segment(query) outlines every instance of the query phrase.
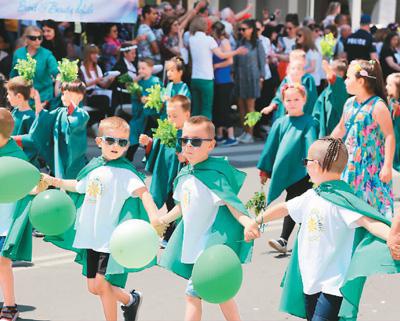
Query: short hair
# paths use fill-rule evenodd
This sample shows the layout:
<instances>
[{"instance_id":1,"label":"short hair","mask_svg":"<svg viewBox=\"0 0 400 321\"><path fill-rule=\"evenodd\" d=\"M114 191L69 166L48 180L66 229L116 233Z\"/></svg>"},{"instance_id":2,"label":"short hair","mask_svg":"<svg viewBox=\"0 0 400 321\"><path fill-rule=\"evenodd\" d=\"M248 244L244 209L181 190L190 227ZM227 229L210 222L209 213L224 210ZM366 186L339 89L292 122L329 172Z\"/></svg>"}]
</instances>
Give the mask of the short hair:
<instances>
[{"instance_id":1,"label":"short hair","mask_svg":"<svg viewBox=\"0 0 400 321\"><path fill-rule=\"evenodd\" d=\"M14 129L14 120L11 113L8 109L1 107L0 108L0 135L7 139L10 138L11 135Z\"/></svg>"},{"instance_id":2,"label":"short hair","mask_svg":"<svg viewBox=\"0 0 400 321\"><path fill-rule=\"evenodd\" d=\"M191 112L191 102L189 98L183 95L174 95L169 101L170 104L175 103L180 103L181 108L186 112Z\"/></svg>"},{"instance_id":3,"label":"short hair","mask_svg":"<svg viewBox=\"0 0 400 321\"><path fill-rule=\"evenodd\" d=\"M189 118L189 119L186 123L186 124L195 125L205 125L207 133L209 134L210 138L214 138L215 136L215 127L211 120L204 116L193 116Z\"/></svg>"},{"instance_id":4,"label":"short hair","mask_svg":"<svg viewBox=\"0 0 400 321\"><path fill-rule=\"evenodd\" d=\"M297 60L298 59L302 59L306 60L306 52L304 50L300 49L295 49L291 51L289 55L289 61Z\"/></svg>"},{"instance_id":5,"label":"short hair","mask_svg":"<svg viewBox=\"0 0 400 321\"><path fill-rule=\"evenodd\" d=\"M332 68L338 70L336 71L341 72L345 74L346 74L348 67L347 61L344 59L337 59L332 62Z\"/></svg>"},{"instance_id":6,"label":"short hair","mask_svg":"<svg viewBox=\"0 0 400 321\"><path fill-rule=\"evenodd\" d=\"M86 86L85 83L78 79L72 82L66 82L62 83L61 88L61 90L62 92L67 91L76 93L80 94L85 95L86 90Z\"/></svg>"},{"instance_id":7,"label":"short hair","mask_svg":"<svg viewBox=\"0 0 400 321\"><path fill-rule=\"evenodd\" d=\"M307 93L305 88L303 85L296 83L294 84L286 84L282 87L281 92L282 99L284 100L286 91L292 89L296 90L296 91L302 95L302 97L306 98L307 97Z\"/></svg>"},{"instance_id":8,"label":"short hair","mask_svg":"<svg viewBox=\"0 0 400 321\"><path fill-rule=\"evenodd\" d=\"M323 137L314 142L311 147L314 151L313 156L318 160L323 171L333 172L338 173L342 173L346 166L348 161L348 152L346 147L343 141L339 138L327 137Z\"/></svg>"},{"instance_id":9,"label":"short hair","mask_svg":"<svg viewBox=\"0 0 400 321\"><path fill-rule=\"evenodd\" d=\"M143 58L139 60L139 64L140 62L145 63L150 67L153 67L154 65L154 60L150 58L146 57L147 58Z\"/></svg>"},{"instance_id":10,"label":"short hair","mask_svg":"<svg viewBox=\"0 0 400 321\"><path fill-rule=\"evenodd\" d=\"M122 118L117 116L113 116L104 119L100 121L99 125L98 134L99 136L103 136L105 132L106 132L111 129L112 130L122 130L128 133L129 134L130 133L130 129L129 124Z\"/></svg>"},{"instance_id":11,"label":"short hair","mask_svg":"<svg viewBox=\"0 0 400 321\"><path fill-rule=\"evenodd\" d=\"M32 83L28 81L23 77L21 76L11 78L8 82L7 81L6 88L8 91L12 91L15 95L17 94L21 94L26 101L29 100L29 99L31 95Z\"/></svg>"},{"instance_id":12,"label":"short hair","mask_svg":"<svg viewBox=\"0 0 400 321\"><path fill-rule=\"evenodd\" d=\"M206 32L208 28L208 25L206 19L200 16L196 16L192 21L189 27L190 34L193 35L197 32L199 31L202 32Z\"/></svg>"},{"instance_id":13,"label":"short hair","mask_svg":"<svg viewBox=\"0 0 400 321\"><path fill-rule=\"evenodd\" d=\"M152 9L157 10L157 7L154 5L150 5L149 4L145 5L142 9L142 17L144 18L149 14L150 14Z\"/></svg>"},{"instance_id":14,"label":"short hair","mask_svg":"<svg viewBox=\"0 0 400 321\"><path fill-rule=\"evenodd\" d=\"M24 30L23 37L25 38L33 32L37 32L38 33L42 36L43 36L43 32L41 28L40 28L36 26L32 25L25 28L27 29Z\"/></svg>"}]
</instances>

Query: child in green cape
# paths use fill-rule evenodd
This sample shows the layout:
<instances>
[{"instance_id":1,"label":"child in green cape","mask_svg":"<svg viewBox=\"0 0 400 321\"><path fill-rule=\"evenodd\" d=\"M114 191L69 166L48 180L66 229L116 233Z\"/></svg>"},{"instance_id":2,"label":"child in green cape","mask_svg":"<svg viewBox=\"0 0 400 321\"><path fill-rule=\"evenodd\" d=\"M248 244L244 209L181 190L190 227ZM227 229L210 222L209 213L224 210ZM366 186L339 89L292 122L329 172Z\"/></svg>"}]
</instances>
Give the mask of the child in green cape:
<instances>
[{"instance_id":1,"label":"child in green cape","mask_svg":"<svg viewBox=\"0 0 400 321\"><path fill-rule=\"evenodd\" d=\"M139 145L139 136L145 132L149 128L155 127L157 118L159 117L157 111L149 108L144 108L145 103L147 102L149 93L146 90L158 84L161 85L160 79L152 74L154 65L154 61L149 58L141 59L138 64L138 72L140 79L137 84L141 87L141 95L136 94L132 95L132 118L129 123L130 127L130 146L127 153L127 158L132 161Z\"/></svg>"},{"instance_id":2,"label":"child in green cape","mask_svg":"<svg viewBox=\"0 0 400 321\"><path fill-rule=\"evenodd\" d=\"M28 211L32 197L28 196L14 203L0 203L0 287L2 291L4 302L0 315L0 320L17 320L19 312L15 302L14 279L12 268L12 261L18 260L23 261L31 261L32 257L32 228L29 221L28 215ZM28 160L24 153L14 140L10 138L14 128L14 121L11 113L6 108L0 108L0 157L13 157L25 160Z\"/></svg>"},{"instance_id":3,"label":"child in green cape","mask_svg":"<svg viewBox=\"0 0 400 321\"><path fill-rule=\"evenodd\" d=\"M387 77L387 83L386 88L388 96L389 108L391 112L393 123L393 127L395 135L396 145L394 158L393 163L393 168L400 172L400 73L393 73Z\"/></svg>"},{"instance_id":4,"label":"child in green cape","mask_svg":"<svg viewBox=\"0 0 400 321\"><path fill-rule=\"evenodd\" d=\"M268 191L267 202L269 204L279 197L281 193L285 190L287 191L286 201L298 196L302 194L312 187L306 170L302 164L302 160L306 155L307 150L317 138L317 125L312 116L304 114L303 107L306 102L306 91L304 87L299 84L291 85L286 84L282 89L281 94L284 106L287 111L287 115L278 119L273 125L267 139L257 167L260 171L261 184L265 184L269 177L271 180ZM295 222L288 215L284 220L280 238L277 240L273 239L269 240L269 245L281 253L286 253L288 240L295 226Z\"/></svg>"},{"instance_id":5,"label":"child in green cape","mask_svg":"<svg viewBox=\"0 0 400 321\"><path fill-rule=\"evenodd\" d=\"M102 152L102 156L94 159L83 169L76 180L59 179L46 176L46 180L49 184L62 189L82 195L76 203L78 208L77 220L75 224L72 248L76 250L82 259L89 292L100 297L106 321L117 320L117 302L121 302L124 315L126 321L136 320L136 315L141 302L141 293L134 290L129 293L124 290L127 277L127 272L115 262L110 253L110 239L114 230L123 219L134 218L146 220L150 217L151 224L158 228L161 224L157 215L157 208L144 183L143 178L136 170L132 164L123 157L129 145L129 124L120 117L110 117L101 121L99 127L99 137L96 138L96 142ZM66 248L72 245L60 242L59 246Z\"/></svg>"},{"instance_id":6,"label":"child in green cape","mask_svg":"<svg viewBox=\"0 0 400 321\"><path fill-rule=\"evenodd\" d=\"M192 268L198 257L207 247L217 244L225 244L235 251L243 264L250 260L252 244L243 242L243 230L255 237L259 235L257 225L250 230L248 228L253 221L248 215L247 211L237 196L246 175L234 168L223 158L209 157L209 153L215 148L215 127L209 119L203 116L193 116L183 126L181 142L183 153L189 164L181 170L174 183L174 198L178 204L166 215L161 218L162 223L169 223L182 216L182 219L175 230L160 261L160 265L189 280L186 291L186 305L185 320L201 320L202 303L201 299L195 291L191 280ZM219 305L227 320L240 320L239 310L233 299Z\"/></svg>"},{"instance_id":7,"label":"child in green cape","mask_svg":"<svg viewBox=\"0 0 400 321\"><path fill-rule=\"evenodd\" d=\"M400 266L392 258L386 243L390 229L390 222L381 215L378 211L356 196L352 188L340 178L348 160L347 148L341 140L328 137L317 140L310 148L304 162L310 177L316 186L302 195L287 202L278 204L269 208L253 222L253 226L279 219L290 215L297 223L301 224L297 240L294 246L293 253L282 284L283 290L280 310L308 320L347 320L356 320L362 289L367 277L374 274L398 273ZM245 240L252 240L252 236L246 236Z\"/></svg>"},{"instance_id":8,"label":"child in green cape","mask_svg":"<svg viewBox=\"0 0 400 321\"><path fill-rule=\"evenodd\" d=\"M327 76L328 85L321 94L315 104L313 114L314 118L319 122L319 137L324 137L330 134L339 122L343 111L343 107L348 97L344 80L347 69L347 63L342 60L334 60L331 65L325 60L324 60L322 64L324 70Z\"/></svg>"},{"instance_id":9,"label":"child in green cape","mask_svg":"<svg viewBox=\"0 0 400 321\"><path fill-rule=\"evenodd\" d=\"M165 203L168 211L172 210L175 206L175 202L173 198L173 183L178 173L186 161L185 157L183 156L181 147L177 141L175 147L168 147L162 144L159 139L152 140L149 136L142 134L139 139L140 144L145 146L147 159L146 166L146 171L153 173L150 187L150 191L158 208L162 208ZM182 134L182 129L184 124L190 117L190 100L186 97L182 95L175 95L167 102L167 115L168 119L178 129L177 137L180 138ZM174 231L174 223L171 223L164 236L164 247Z\"/></svg>"},{"instance_id":10,"label":"child in green cape","mask_svg":"<svg viewBox=\"0 0 400 321\"><path fill-rule=\"evenodd\" d=\"M51 171L56 177L70 179L76 178L79 172L87 163L86 157L87 143L86 126L89 119L89 115L84 109L79 107L80 102L84 99L86 87L84 83L78 80L74 80L76 81L63 83L61 88L63 107L59 107L52 111L45 110L40 106L36 108L36 119L29 134L39 149L39 153L44 159L49 166Z\"/></svg>"},{"instance_id":11,"label":"child in green cape","mask_svg":"<svg viewBox=\"0 0 400 321\"><path fill-rule=\"evenodd\" d=\"M305 73L306 60L305 51L297 49L290 52L289 63L287 70L287 76L282 81L276 92L275 96L272 100L269 106L265 107L261 112L266 115L267 115L273 112L272 118L272 122L274 122L279 118L285 115L285 110L282 99L281 92L284 85L298 83L302 84L306 90L307 96L307 101L303 108L304 114L312 115L315 103L318 97L315 82L311 75Z\"/></svg>"},{"instance_id":12,"label":"child in green cape","mask_svg":"<svg viewBox=\"0 0 400 321\"><path fill-rule=\"evenodd\" d=\"M29 103L30 98L34 98L35 102L35 106L41 104L40 97L38 91L33 88L31 83L21 76L17 76L9 80L6 85L7 91L7 98L10 104L13 108L12 114L14 121L14 129L12 134L13 138L24 151L28 157L29 161L35 165L37 165L37 149L28 134L33 123L36 117L35 112L31 107Z\"/></svg>"}]
</instances>

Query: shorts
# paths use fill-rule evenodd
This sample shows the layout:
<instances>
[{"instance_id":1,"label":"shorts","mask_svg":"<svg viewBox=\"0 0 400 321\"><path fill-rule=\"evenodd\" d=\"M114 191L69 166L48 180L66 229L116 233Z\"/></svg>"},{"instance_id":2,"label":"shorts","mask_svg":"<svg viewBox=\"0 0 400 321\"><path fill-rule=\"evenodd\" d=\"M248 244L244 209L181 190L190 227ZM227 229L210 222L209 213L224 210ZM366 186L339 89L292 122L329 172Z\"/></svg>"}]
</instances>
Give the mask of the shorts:
<instances>
[{"instance_id":1,"label":"shorts","mask_svg":"<svg viewBox=\"0 0 400 321\"><path fill-rule=\"evenodd\" d=\"M192 278L191 277L188 281L188 282L185 293L186 295L197 298L200 298L196 291L195 290L193 286Z\"/></svg>"},{"instance_id":2,"label":"shorts","mask_svg":"<svg viewBox=\"0 0 400 321\"><path fill-rule=\"evenodd\" d=\"M87 249L87 278L91 279L95 278L97 273L98 274L105 275L106 273L109 258L110 254L108 253L104 253L95 251L91 249Z\"/></svg>"},{"instance_id":3,"label":"shorts","mask_svg":"<svg viewBox=\"0 0 400 321\"><path fill-rule=\"evenodd\" d=\"M2 251L6 238L6 236L0 236L0 251Z\"/></svg>"}]
</instances>

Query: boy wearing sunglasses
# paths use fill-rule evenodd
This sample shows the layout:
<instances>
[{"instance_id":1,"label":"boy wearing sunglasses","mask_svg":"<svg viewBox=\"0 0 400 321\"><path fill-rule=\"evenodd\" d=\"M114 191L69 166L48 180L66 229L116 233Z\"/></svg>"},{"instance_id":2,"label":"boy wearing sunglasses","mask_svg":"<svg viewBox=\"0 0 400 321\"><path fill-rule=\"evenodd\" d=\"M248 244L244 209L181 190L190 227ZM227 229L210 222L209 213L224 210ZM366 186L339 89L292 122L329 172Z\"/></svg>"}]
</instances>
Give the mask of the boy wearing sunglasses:
<instances>
[{"instance_id":1,"label":"boy wearing sunglasses","mask_svg":"<svg viewBox=\"0 0 400 321\"><path fill-rule=\"evenodd\" d=\"M256 237L260 234L256 225L250 231L249 227L253 221L237 195L245 179L245 174L232 167L225 158L209 157L209 153L215 148L215 127L209 119L203 116L195 116L185 122L180 140L183 153L189 164L180 171L174 183L174 199L178 204L167 214L160 219L166 224L171 222L182 216L182 220L177 226L167 246L159 264L163 267L189 280L186 291L186 310L184 320L201 320L202 303L200 298L193 287L191 279L193 266L200 254L211 245L224 244L232 248L243 263L249 262L251 258L252 243L243 242L243 231ZM233 298L224 303L220 304L224 316L229 320L240 320L239 310Z\"/></svg>"},{"instance_id":2,"label":"boy wearing sunglasses","mask_svg":"<svg viewBox=\"0 0 400 321\"><path fill-rule=\"evenodd\" d=\"M183 166L186 160L182 153L181 146L178 141L175 147L169 147L162 144L159 139L153 140L146 135L142 134L139 138L139 143L146 148L146 154L147 158L146 167L146 171L153 173L150 188L150 192L158 208L162 208L165 203L168 211L172 210L175 206L175 202L173 198L173 183L178 173ZM177 129L177 136L179 139L182 135L182 129L184 124L190 117L191 108L189 98L182 95L175 95L167 102L167 113L168 121L172 123ZM175 225L172 223L168 228L164 237L163 246L165 246L173 232Z\"/></svg>"},{"instance_id":3,"label":"boy wearing sunglasses","mask_svg":"<svg viewBox=\"0 0 400 321\"><path fill-rule=\"evenodd\" d=\"M315 141L308 150L307 157L304 162L314 187L296 198L270 207L253 222L253 227L289 216L301 226L282 285L283 291L281 299L280 310L308 320L325 320L336 321L340 319L356 320L363 287L367 277L376 274L400 273L400 265L392 259L386 241L390 232L390 221L363 200L357 197L351 186L341 180L342 172L348 164L348 152L342 140L328 137ZM251 240L255 238L246 235L246 240Z\"/></svg>"},{"instance_id":4,"label":"boy wearing sunglasses","mask_svg":"<svg viewBox=\"0 0 400 321\"><path fill-rule=\"evenodd\" d=\"M127 219L142 219L148 221L162 234L164 229L158 217L158 210L144 183L144 178L124 156L129 146L129 138L130 128L126 121L118 117L110 117L101 121L99 127L99 137L96 138L96 142L102 152L101 156L93 159L79 174L76 180L57 179L46 175L45 179L49 184L73 193L78 193L74 197L79 213L74 227L64 235L61 242L59 237L46 239L61 247L74 250L82 260L76 262L83 264L83 272L87 278L89 292L100 297L106 320L117 320L117 303L122 302L125 321L134 321L141 302L141 294L137 291L133 290L129 293L124 290L127 279L128 270L116 263L110 254L109 242L113 232L119 223Z\"/></svg>"}]
</instances>

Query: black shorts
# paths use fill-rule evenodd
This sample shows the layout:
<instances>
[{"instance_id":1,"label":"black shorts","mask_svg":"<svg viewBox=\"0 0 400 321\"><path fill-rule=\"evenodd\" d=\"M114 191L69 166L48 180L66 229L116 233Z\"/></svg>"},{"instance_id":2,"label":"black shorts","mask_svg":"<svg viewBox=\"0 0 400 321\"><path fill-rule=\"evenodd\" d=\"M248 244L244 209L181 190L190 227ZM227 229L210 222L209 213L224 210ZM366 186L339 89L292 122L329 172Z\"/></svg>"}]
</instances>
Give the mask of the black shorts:
<instances>
[{"instance_id":1,"label":"black shorts","mask_svg":"<svg viewBox=\"0 0 400 321\"><path fill-rule=\"evenodd\" d=\"M91 279L96 277L96 274L106 275L107 266L109 258L110 253L104 253L95 251L91 249L87 249L87 278Z\"/></svg>"}]
</instances>

